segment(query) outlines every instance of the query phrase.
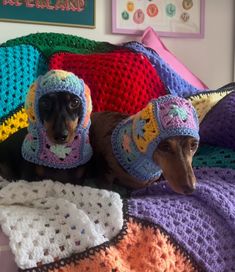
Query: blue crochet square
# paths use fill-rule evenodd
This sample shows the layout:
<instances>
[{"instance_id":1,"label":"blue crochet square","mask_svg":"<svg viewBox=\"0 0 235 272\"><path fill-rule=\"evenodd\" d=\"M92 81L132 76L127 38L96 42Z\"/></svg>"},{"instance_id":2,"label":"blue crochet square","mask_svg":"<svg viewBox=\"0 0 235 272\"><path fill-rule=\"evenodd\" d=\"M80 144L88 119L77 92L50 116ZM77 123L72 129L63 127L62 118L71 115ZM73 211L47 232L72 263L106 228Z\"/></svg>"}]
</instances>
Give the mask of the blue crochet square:
<instances>
[{"instance_id":1,"label":"blue crochet square","mask_svg":"<svg viewBox=\"0 0 235 272\"><path fill-rule=\"evenodd\" d=\"M29 87L36 78L40 75L45 73L48 69L47 60L37 49L30 45L18 45L20 46L6 47L0 47L0 88L1 92L0 97L0 121L6 118L20 106L24 103L26 95L28 91Z\"/></svg>"}]
</instances>

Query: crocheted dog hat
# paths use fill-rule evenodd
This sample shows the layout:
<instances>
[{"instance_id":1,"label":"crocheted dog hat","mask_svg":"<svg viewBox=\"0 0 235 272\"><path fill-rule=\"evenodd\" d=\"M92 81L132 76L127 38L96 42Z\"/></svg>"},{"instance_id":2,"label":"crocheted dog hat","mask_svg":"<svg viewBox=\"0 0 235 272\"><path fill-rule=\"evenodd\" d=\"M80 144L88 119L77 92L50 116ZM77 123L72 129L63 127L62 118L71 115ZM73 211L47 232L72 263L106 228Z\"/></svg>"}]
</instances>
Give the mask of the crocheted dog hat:
<instances>
[{"instance_id":1,"label":"crocheted dog hat","mask_svg":"<svg viewBox=\"0 0 235 272\"><path fill-rule=\"evenodd\" d=\"M28 117L29 122L28 133L22 145L22 154L25 160L41 165L61 169L72 168L85 163L92 157L92 149L89 142L90 115L92 110L92 106L89 87L85 85L83 80L80 79L75 75L73 73L61 70L51 70L44 75L39 77L31 86L26 98L25 107ZM69 92L79 97L82 107L80 118L76 130L76 135L73 142L69 144L60 145L51 143L47 137L45 129L39 117L39 99L44 95L50 93L55 93L57 92Z\"/></svg>"},{"instance_id":2,"label":"crocheted dog hat","mask_svg":"<svg viewBox=\"0 0 235 272\"><path fill-rule=\"evenodd\" d=\"M123 168L130 174L138 179L143 181L155 179L161 174L161 170L153 160L153 154L158 145L163 140L175 136L191 136L199 140L199 124L196 112L190 101L173 95L166 95L153 100L142 110L136 114L121 122L115 129L112 134L112 145L115 156Z\"/></svg>"}]
</instances>

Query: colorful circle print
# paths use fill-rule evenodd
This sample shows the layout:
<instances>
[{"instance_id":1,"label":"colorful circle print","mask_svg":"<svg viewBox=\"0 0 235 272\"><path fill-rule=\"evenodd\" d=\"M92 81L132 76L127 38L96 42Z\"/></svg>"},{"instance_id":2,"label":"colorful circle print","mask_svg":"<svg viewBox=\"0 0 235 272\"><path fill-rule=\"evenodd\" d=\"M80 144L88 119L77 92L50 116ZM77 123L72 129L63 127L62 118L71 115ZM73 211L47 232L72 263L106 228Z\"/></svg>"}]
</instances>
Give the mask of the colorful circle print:
<instances>
[{"instance_id":1,"label":"colorful circle print","mask_svg":"<svg viewBox=\"0 0 235 272\"><path fill-rule=\"evenodd\" d=\"M123 21L124 20L128 20L129 18L129 13L127 11L123 11L122 14Z\"/></svg>"},{"instance_id":2,"label":"colorful circle print","mask_svg":"<svg viewBox=\"0 0 235 272\"><path fill-rule=\"evenodd\" d=\"M133 2L132 1L128 1L127 5L127 9L130 13L131 12L135 9L135 6Z\"/></svg>"},{"instance_id":3,"label":"colorful circle print","mask_svg":"<svg viewBox=\"0 0 235 272\"><path fill-rule=\"evenodd\" d=\"M175 16L176 12L176 6L174 4L170 3L166 5L166 12L167 16L171 17Z\"/></svg>"},{"instance_id":4,"label":"colorful circle print","mask_svg":"<svg viewBox=\"0 0 235 272\"><path fill-rule=\"evenodd\" d=\"M190 18L190 16L187 12L183 12L180 17L181 18L183 22L187 22Z\"/></svg>"},{"instance_id":5,"label":"colorful circle print","mask_svg":"<svg viewBox=\"0 0 235 272\"><path fill-rule=\"evenodd\" d=\"M147 13L149 17L155 17L158 13L158 9L156 5L154 4L149 4L147 8Z\"/></svg>"},{"instance_id":6,"label":"colorful circle print","mask_svg":"<svg viewBox=\"0 0 235 272\"><path fill-rule=\"evenodd\" d=\"M182 5L185 10L188 10L193 7L193 0L183 0Z\"/></svg>"},{"instance_id":7,"label":"colorful circle print","mask_svg":"<svg viewBox=\"0 0 235 272\"><path fill-rule=\"evenodd\" d=\"M140 9L137 9L134 14L133 17L133 21L138 24L144 23L143 22L145 18L144 12Z\"/></svg>"}]
</instances>

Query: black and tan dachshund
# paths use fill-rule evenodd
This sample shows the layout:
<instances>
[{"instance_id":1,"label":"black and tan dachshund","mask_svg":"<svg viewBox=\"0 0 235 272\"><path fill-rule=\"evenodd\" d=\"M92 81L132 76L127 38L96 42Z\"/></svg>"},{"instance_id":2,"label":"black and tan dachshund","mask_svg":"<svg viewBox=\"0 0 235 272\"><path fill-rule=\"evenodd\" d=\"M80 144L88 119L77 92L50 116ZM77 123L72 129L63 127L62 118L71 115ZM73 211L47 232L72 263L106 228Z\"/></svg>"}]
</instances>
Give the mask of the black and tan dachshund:
<instances>
[{"instance_id":1,"label":"black and tan dachshund","mask_svg":"<svg viewBox=\"0 0 235 272\"><path fill-rule=\"evenodd\" d=\"M84 177L87 165L86 164L70 169L57 169L35 164L27 161L23 158L21 150L23 142L28 132L26 127L12 135L6 140L0 144L0 175L9 180L17 180L22 179L30 181L46 179L50 179L64 182L68 182L78 184L82 182ZM72 142L74 140L76 128L80 120L81 108L81 102L77 96L71 93L65 92L57 92L42 96L39 101L39 115L42 123L46 129L48 138L52 143L61 145Z\"/></svg>"}]
</instances>

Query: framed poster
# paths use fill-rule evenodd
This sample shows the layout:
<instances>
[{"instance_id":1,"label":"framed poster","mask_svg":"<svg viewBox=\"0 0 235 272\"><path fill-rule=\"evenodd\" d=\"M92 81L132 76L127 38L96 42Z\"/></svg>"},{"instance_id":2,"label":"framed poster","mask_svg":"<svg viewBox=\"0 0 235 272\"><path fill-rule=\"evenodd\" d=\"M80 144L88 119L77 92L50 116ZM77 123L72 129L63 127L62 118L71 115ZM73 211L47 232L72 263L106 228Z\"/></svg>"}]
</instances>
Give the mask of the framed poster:
<instances>
[{"instance_id":1,"label":"framed poster","mask_svg":"<svg viewBox=\"0 0 235 272\"><path fill-rule=\"evenodd\" d=\"M80 27L95 28L95 0L0 0L0 21L13 22L28 23L37 24L60 25L65 26Z\"/></svg>"},{"instance_id":2,"label":"framed poster","mask_svg":"<svg viewBox=\"0 0 235 272\"><path fill-rule=\"evenodd\" d=\"M150 25L160 36L173 37L204 38L204 24L205 0L141 0L112 0L112 32L115 33L134 34L141 35L146 28Z\"/></svg>"}]
</instances>

